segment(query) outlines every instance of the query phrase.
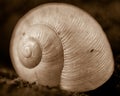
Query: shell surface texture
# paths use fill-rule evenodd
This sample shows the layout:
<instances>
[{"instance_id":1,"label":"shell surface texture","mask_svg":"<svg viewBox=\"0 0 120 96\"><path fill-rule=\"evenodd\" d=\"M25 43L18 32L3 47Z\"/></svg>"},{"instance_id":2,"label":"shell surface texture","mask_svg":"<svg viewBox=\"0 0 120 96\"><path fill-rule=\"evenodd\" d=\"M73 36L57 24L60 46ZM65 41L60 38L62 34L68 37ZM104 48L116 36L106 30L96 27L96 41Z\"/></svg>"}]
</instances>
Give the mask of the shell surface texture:
<instances>
[{"instance_id":1,"label":"shell surface texture","mask_svg":"<svg viewBox=\"0 0 120 96\"><path fill-rule=\"evenodd\" d=\"M112 52L108 41L102 29L98 23L88 14L82 10L72 5L60 3L51 3L49 4L45 4L37 7L33 9L20 19L16 26L12 35L10 46L10 52L11 60L16 71L19 76L23 79L30 82L36 82L44 86L49 86L51 87L60 86L61 89L74 92L83 92L93 90L97 88L106 82L111 76L113 72L114 68L114 62Z\"/></svg>"}]
</instances>

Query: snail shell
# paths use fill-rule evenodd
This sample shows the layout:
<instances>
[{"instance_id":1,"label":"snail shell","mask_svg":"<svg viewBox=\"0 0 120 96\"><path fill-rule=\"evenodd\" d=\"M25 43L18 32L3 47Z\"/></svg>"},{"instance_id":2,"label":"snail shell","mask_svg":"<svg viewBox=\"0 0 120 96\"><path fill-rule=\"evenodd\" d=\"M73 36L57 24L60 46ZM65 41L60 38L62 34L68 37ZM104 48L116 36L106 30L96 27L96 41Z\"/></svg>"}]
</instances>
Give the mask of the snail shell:
<instances>
[{"instance_id":1,"label":"snail shell","mask_svg":"<svg viewBox=\"0 0 120 96\"><path fill-rule=\"evenodd\" d=\"M16 27L12 36L10 47L10 54L13 65L16 71L20 77L27 81L32 82L36 82L42 85L52 87L56 86L60 86L64 90L75 92L82 92L92 90L97 88L107 81L109 79L113 72L114 67L114 63L112 54L110 46L106 37L101 27L92 17L82 10L71 5L58 3L52 3L50 4L45 4L34 9L27 13L18 23Z\"/></svg>"}]
</instances>

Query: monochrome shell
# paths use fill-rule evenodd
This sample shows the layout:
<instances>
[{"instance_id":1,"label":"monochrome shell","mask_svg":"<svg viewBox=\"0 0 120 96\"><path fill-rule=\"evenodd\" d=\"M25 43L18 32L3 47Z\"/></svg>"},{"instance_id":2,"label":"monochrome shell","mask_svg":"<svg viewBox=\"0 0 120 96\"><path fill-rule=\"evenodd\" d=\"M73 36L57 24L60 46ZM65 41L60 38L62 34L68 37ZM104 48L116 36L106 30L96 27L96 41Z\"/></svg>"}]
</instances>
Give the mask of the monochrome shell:
<instances>
[{"instance_id":1,"label":"monochrome shell","mask_svg":"<svg viewBox=\"0 0 120 96\"><path fill-rule=\"evenodd\" d=\"M60 86L61 89L74 92L83 92L96 89L107 81L113 73L114 65L113 57L109 43L102 29L98 23L88 14L81 9L71 5L60 3L51 3L47 4L41 5L33 9L20 19L18 23L15 28L11 38L10 49L10 54L13 65L18 75L23 79L30 82L36 82L41 85L53 87Z\"/></svg>"}]
</instances>

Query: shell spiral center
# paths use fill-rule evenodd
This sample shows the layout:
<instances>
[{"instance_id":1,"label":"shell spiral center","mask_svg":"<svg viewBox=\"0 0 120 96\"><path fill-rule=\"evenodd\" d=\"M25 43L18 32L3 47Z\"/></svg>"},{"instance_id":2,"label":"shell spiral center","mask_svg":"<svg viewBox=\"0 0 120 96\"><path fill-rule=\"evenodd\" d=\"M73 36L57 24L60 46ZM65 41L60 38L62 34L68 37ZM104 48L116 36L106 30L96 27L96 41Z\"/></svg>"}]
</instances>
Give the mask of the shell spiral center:
<instances>
[{"instance_id":1,"label":"shell spiral center","mask_svg":"<svg viewBox=\"0 0 120 96\"><path fill-rule=\"evenodd\" d=\"M42 52L39 44L36 39L33 39L35 38L25 36L25 38L24 36L20 42L18 50L19 58L23 65L28 68L32 68L38 65L41 60L42 54Z\"/></svg>"}]
</instances>

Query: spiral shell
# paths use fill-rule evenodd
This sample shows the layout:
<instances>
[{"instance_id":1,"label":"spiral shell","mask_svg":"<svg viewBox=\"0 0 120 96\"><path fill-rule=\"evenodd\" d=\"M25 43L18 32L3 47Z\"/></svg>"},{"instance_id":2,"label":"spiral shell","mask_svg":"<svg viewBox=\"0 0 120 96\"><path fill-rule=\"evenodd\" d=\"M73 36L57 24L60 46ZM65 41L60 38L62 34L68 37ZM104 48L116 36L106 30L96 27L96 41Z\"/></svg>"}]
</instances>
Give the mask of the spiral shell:
<instances>
[{"instance_id":1,"label":"spiral shell","mask_svg":"<svg viewBox=\"0 0 120 96\"><path fill-rule=\"evenodd\" d=\"M82 92L92 90L97 88L107 81L109 79L113 72L114 67L114 63L112 54L110 46L106 37L101 27L92 17L82 10L71 5L58 3L52 3L50 4L45 4L33 9L24 16L18 23L16 27L12 36L10 47L10 54L13 65L16 71L20 77L27 81L32 82L36 82L42 85L51 87L56 86L60 86L64 90L75 92Z\"/></svg>"}]
</instances>

